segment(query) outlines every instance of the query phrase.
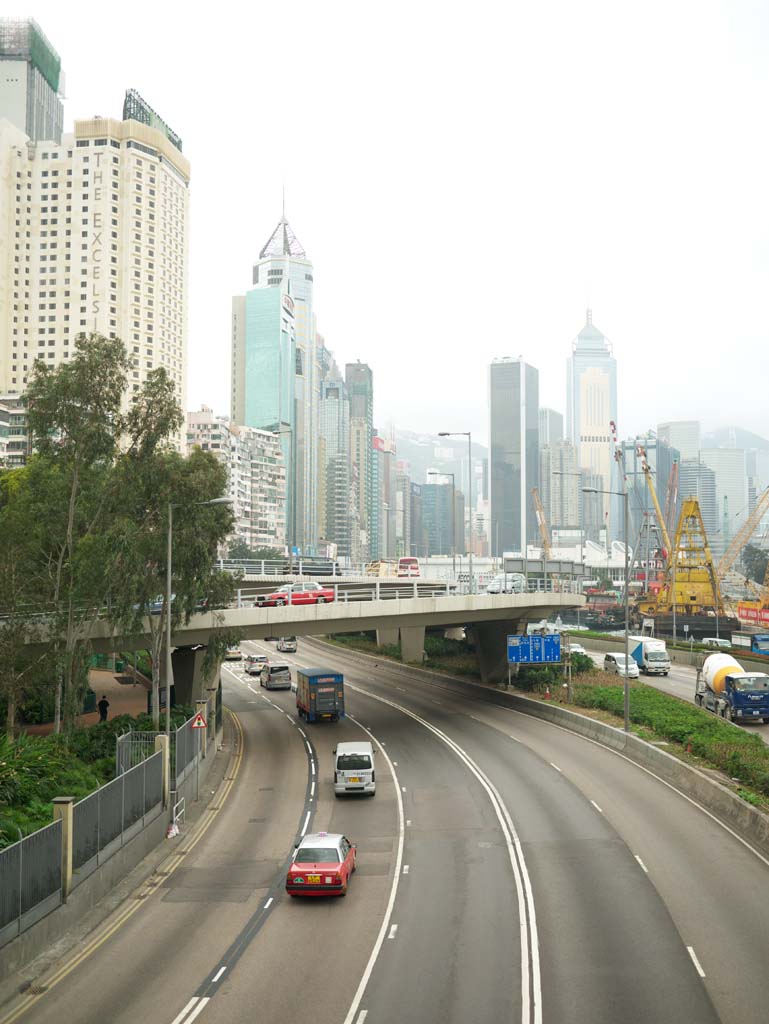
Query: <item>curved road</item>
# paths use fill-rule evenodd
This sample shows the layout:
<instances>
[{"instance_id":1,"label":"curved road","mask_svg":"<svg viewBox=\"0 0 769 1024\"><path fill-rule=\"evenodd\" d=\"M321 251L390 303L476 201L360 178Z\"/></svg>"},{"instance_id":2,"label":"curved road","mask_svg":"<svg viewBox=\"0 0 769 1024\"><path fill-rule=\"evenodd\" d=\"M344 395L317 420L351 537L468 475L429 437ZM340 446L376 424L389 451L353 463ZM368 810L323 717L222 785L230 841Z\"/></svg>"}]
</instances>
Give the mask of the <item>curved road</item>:
<instances>
[{"instance_id":1,"label":"curved road","mask_svg":"<svg viewBox=\"0 0 769 1024\"><path fill-rule=\"evenodd\" d=\"M621 756L554 726L511 711L498 693L463 683L417 678L400 668L357 658L312 641L302 641L293 665L330 665L346 672L349 719L336 725L298 723L289 691L266 693L238 667L224 670L226 700L242 728L243 756L231 795L209 830L128 921L31 1007L22 1020L170 1024L313 1020L313 1024L470 1024L668 1024L758 1024L767 1020L769 923L761 898L769 882L769 864L690 801ZM345 899L289 900L282 891L286 861L297 835L315 829L344 832L358 845L359 867ZM331 751L336 741L363 736L367 729L380 745L375 799L333 799ZM272 644L250 643L245 650L275 652Z\"/></svg>"}]
</instances>

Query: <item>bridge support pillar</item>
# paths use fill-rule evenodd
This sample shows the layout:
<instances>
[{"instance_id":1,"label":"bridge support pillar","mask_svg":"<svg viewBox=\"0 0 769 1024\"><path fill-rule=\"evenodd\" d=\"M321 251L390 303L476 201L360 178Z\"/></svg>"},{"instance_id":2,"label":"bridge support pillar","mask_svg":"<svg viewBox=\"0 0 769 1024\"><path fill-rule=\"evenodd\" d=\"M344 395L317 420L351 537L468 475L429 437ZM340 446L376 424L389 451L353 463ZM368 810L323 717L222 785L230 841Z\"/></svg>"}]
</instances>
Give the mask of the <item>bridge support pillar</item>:
<instances>
[{"instance_id":1,"label":"bridge support pillar","mask_svg":"<svg viewBox=\"0 0 769 1024\"><path fill-rule=\"evenodd\" d=\"M207 691L218 687L219 673L219 666L215 665L207 675L203 666L207 648L202 646L193 648L176 648L172 655L172 664L176 704L194 705L197 700L205 700L209 695Z\"/></svg>"},{"instance_id":2,"label":"bridge support pillar","mask_svg":"<svg viewBox=\"0 0 769 1024\"><path fill-rule=\"evenodd\" d=\"M382 647L386 645L397 646L398 642L398 627L394 628L376 629L376 643L378 647Z\"/></svg>"},{"instance_id":3,"label":"bridge support pillar","mask_svg":"<svg viewBox=\"0 0 769 1024\"><path fill-rule=\"evenodd\" d=\"M476 657L481 678L483 682L500 682L507 679L507 635L518 633L520 622L496 621L478 623L472 627L473 631Z\"/></svg>"},{"instance_id":4,"label":"bridge support pillar","mask_svg":"<svg viewBox=\"0 0 769 1024\"><path fill-rule=\"evenodd\" d=\"M424 649L425 627L400 627L400 638L401 658L402 662L416 663L421 665L423 661Z\"/></svg>"}]
</instances>

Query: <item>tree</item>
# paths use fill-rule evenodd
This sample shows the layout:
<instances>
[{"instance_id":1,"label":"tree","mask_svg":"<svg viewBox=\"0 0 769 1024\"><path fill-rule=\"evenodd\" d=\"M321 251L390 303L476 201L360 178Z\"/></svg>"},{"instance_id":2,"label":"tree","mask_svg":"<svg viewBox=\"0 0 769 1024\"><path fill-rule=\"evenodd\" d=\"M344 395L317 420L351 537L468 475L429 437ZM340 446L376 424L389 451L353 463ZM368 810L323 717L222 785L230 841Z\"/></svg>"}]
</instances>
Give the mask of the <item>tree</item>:
<instances>
[{"instance_id":1,"label":"tree","mask_svg":"<svg viewBox=\"0 0 769 1024\"><path fill-rule=\"evenodd\" d=\"M37 454L30 463L29 485L37 517L46 524L47 534L40 554L49 578L52 634L59 667L56 707L56 731L72 723L87 683L89 644L87 639L94 621L101 616L110 596L120 592L121 580L115 573L114 527L123 514L124 498L120 468L127 458L139 464L152 462L184 420L166 370L153 370L125 408L129 363L122 342L94 334L77 338L75 355L70 362L51 368L38 361L26 396L30 431Z\"/></svg>"},{"instance_id":2,"label":"tree","mask_svg":"<svg viewBox=\"0 0 769 1024\"><path fill-rule=\"evenodd\" d=\"M114 554L114 571L121 584L110 600L110 618L123 632L137 632L149 625L153 668L153 718L156 729L159 724L159 685L168 613L174 629L204 607L211 612L226 605L234 593L234 576L215 569L216 552L232 526L232 512L225 506L208 506L203 503L221 496L227 485L227 471L212 453L196 449L186 459L174 452L157 451L151 456L122 458L119 468L124 503L122 516L114 522L110 541ZM168 505L173 504L172 601L168 609L166 592ZM212 637L207 649L207 666L224 654L225 647L237 637L222 634Z\"/></svg>"},{"instance_id":3,"label":"tree","mask_svg":"<svg viewBox=\"0 0 769 1024\"><path fill-rule=\"evenodd\" d=\"M244 541L239 540L230 544L228 551L229 558L234 560L245 561L278 560L284 557L281 549L266 547L261 547L254 549L250 548Z\"/></svg>"},{"instance_id":4,"label":"tree","mask_svg":"<svg viewBox=\"0 0 769 1024\"><path fill-rule=\"evenodd\" d=\"M767 569L767 563L769 560L769 552L752 544L747 544L742 554L742 562L746 576L762 585L764 581Z\"/></svg>"}]
</instances>

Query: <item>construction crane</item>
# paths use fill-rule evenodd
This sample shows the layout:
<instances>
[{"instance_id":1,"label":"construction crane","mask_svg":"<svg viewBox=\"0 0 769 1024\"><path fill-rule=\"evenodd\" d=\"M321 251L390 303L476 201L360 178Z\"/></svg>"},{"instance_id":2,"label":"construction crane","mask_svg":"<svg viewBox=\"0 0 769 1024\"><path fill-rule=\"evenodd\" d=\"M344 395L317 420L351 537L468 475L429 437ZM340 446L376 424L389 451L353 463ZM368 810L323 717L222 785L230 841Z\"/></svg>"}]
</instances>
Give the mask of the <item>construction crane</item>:
<instances>
[{"instance_id":1,"label":"construction crane","mask_svg":"<svg viewBox=\"0 0 769 1024\"><path fill-rule=\"evenodd\" d=\"M643 446L637 445L637 453L641 460L641 464L655 510L657 520L665 547L666 558L669 562L672 548L670 539L654 485L650 468L647 459L646 451Z\"/></svg>"},{"instance_id":2,"label":"construction crane","mask_svg":"<svg viewBox=\"0 0 769 1024\"><path fill-rule=\"evenodd\" d=\"M640 612L657 616L679 615L681 627L688 617L692 617L714 614L727 618L729 613L721 594L719 581L707 539L698 500L693 497L684 499L673 542L667 562L663 584L655 600L637 604Z\"/></svg>"},{"instance_id":3,"label":"construction crane","mask_svg":"<svg viewBox=\"0 0 769 1024\"><path fill-rule=\"evenodd\" d=\"M539 494L538 488L534 487L531 492L534 502L536 517L542 543L543 553L543 557L546 562L550 560L552 556L552 551L549 528L546 519L544 509Z\"/></svg>"},{"instance_id":4,"label":"construction crane","mask_svg":"<svg viewBox=\"0 0 769 1024\"><path fill-rule=\"evenodd\" d=\"M674 461L668 478L665 509L665 523L668 530L674 530L675 524L676 507L678 502L679 476L679 465L677 460Z\"/></svg>"},{"instance_id":5,"label":"construction crane","mask_svg":"<svg viewBox=\"0 0 769 1024\"><path fill-rule=\"evenodd\" d=\"M731 540L724 553L717 567L717 574L719 581L723 580L736 561L738 557L751 538L761 520L769 510L769 487L759 497L754 508L743 525Z\"/></svg>"}]
</instances>

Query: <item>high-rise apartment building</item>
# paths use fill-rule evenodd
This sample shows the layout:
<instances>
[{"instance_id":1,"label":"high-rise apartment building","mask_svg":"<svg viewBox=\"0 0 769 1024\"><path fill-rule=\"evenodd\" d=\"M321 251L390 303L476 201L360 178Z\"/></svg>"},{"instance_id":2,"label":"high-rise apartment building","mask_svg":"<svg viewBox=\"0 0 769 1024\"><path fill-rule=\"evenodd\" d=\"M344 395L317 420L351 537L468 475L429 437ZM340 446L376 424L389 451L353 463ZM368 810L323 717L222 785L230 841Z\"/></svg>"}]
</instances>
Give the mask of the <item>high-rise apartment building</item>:
<instances>
[{"instance_id":1,"label":"high-rise apartment building","mask_svg":"<svg viewBox=\"0 0 769 1024\"><path fill-rule=\"evenodd\" d=\"M427 537L424 523L423 508L422 485L412 482L410 486L410 555L420 558L427 557Z\"/></svg>"},{"instance_id":2,"label":"high-rise apartment building","mask_svg":"<svg viewBox=\"0 0 769 1024\"><path fill-rule=\"evenodd\" d=\"M701 438L700 423L696 421L671 421L663 423L659 423L657 429L657 436L673 448L677 449L680 454L681 459L692 460L698 459L701 445Z\"/></svg>"},{"instance_id":3,"label":"high-rise apartment building","mask_svg":"<svg viewBox=\"0 0 769 1024\"><path fill-rule=\"evenodd\" d=\"M538 371L522 360L502 359L491 363L489 381L489 439L490 547L494 556L513 551L525 553L527 544L536 542L538 531L531 491L539 482L539 396Z\"/></svg>"},{"instance_id":4,"label":"high-rise apartment building","mask_svg":"<svg viewBox=\"0 0 769 1024\"><path fill-rule=\"evenodd\" d=\"M30 142L25 134L6 120L0 120L0 393L23 393L36 359L51 367L73 357L77 335L94 332L123 340L130 360L129 392L138 390L150 371L164 366L173 382L181 408L186 405L186 365L189 163L155 114L155 128L131 118L120 121L103 118L75 122L73 134L63 136L60 145L52 141ZM183 451L182 431L177 441Z\"/></svg>"},{"instance_id":5,"label":"high-rise apartment building","mask_svg":"<svg viewBox=\"0 0 769 1024\"><path fill-rule=\"evenodd\" d=\"M551 529L561 529L578 528L580 524L580 499L581 475L578 468L576 450L570 441L561 439L540 446L540 478L539 489L546 520Z\"/></svg>"},{"instance_id":6,"label":"high-rise apartment building","mask_svg":"<svg viewBox=\"0 0 769 1024\"><path fill-rule=\"evenodd\" d=\"M32 142L61 142L63 123L63 106L60 98L63 93L63 75L60 58L34 20L2 18L0 22L0 120L5 119L26 135Z\"/></svg>"},{"instance_id":7,"label":"high-rise apartment building","mask_svg":"<svg viewBox=\"0 0 769 1024\"><path fill-rule=\"evenodd\" d=\"M378 529L374 540L375 492L374 486L373 373L367 364L358 362L345 364L345 380L350 406L350 454L357 490L357 504L359 520L357 529L364 558L378 558Z\"/></svg>"},{"instance_id":8,"label":"high-rise apartment building","mask_svg":"<svg viewBox=\"0 0 769 1024\"><path fill-rule=\"evenodd\" d=\"M204 406L200 411L187 413L187 453L197 446L213 453L226 467L228 475L228 494L231 499L234 522L230 542L241 541L253 550L263 548L283 549L286 543L286 474L279 434L230 423L225 417L216 417L210 408Z\"/></svg>"},{"instance_id":9,"label":"high-rise apartment building","mask_svg":"<svg viewBox=\"0 0 769 1024\"><path fill-rule=\"evenodd\" d=\"M576 448L579 467L600 478L598 487L610 491L613 483L613 462L611 422L617 422L617 367L610 342L592 323L592 311L588 308L585 324L572 345L572 354L567 361L567 437ZM603 511L608 515L610 502L608 495L602 495Z\"/></svg>"}]
</instances>

